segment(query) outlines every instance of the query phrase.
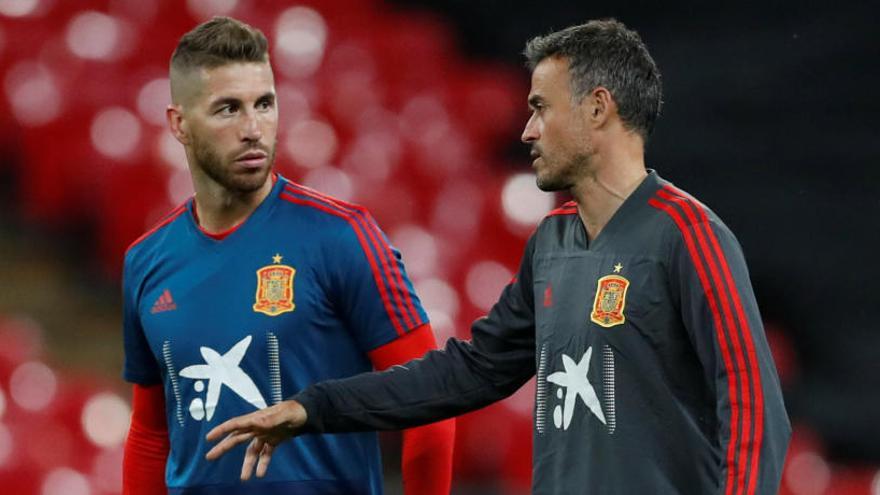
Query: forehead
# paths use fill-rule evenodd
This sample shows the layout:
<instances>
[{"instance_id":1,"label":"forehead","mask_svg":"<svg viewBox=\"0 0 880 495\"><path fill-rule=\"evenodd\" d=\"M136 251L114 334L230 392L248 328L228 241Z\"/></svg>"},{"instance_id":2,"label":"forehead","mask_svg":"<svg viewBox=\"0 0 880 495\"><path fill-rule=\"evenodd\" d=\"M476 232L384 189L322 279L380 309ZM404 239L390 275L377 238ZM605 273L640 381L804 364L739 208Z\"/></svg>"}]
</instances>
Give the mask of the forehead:
<instances>
[{"instance_id":1,"label":"forehead","mask_svg":"<svg viewBox=\"0 0 880 495\"><path fill-rule=\"evenodd\" d=\"M203 94L210 99L217 97L233 97L245 99L249 96L260 96L266 93L274 91L274 79L271 66L268 62L255 63L247 62L243 63L233 63L211 68L201 68L201 79L203 86Z\"/></svg>"},{"instance_id":2,"label":"forehead","mask_svg":"<svg viewBox=\"0 0 880 495\"><path fill-rule=\"evenodd\" d=\"M551 56L540 61L532 72L530 97L535 96L540 96L544 98L561 97L570 97L570 86L569 63L568 59L564 57Z\"/></svg>"}]
</instances>

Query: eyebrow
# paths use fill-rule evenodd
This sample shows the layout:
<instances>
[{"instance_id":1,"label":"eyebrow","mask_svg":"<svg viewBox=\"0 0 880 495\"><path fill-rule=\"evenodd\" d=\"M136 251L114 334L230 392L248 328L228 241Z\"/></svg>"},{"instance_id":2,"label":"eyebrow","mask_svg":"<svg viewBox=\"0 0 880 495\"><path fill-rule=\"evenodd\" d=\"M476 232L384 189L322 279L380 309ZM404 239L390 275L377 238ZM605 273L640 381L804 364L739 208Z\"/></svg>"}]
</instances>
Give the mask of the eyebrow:
<instances>
[{"instance_id":1,"label":"eyebrow","mask_svg":"<svg viewBox=\"0 0 880 495\"><path fill-rule=\"evenodd\" d=\"M227 105L241 105L241 100L237 98L229 97L221 97L210 104L209 108L214 109Z\"/></svg>"},{"instance_id":2,"label":"eyebrow","mask_svg":"<svg viewBox=\"0 0 880 495\"><path fill-rule=\"evenodd\" d=\"M227 105L240 105L243 103L241 99L233 97L221 97L216 100L210 104L209 108L214 109ZM264 100L269 100L270 102L274 102L276 98L275 93L270 91L265 93L256 99L257 103Z\"/></svg>"}]
</instances>

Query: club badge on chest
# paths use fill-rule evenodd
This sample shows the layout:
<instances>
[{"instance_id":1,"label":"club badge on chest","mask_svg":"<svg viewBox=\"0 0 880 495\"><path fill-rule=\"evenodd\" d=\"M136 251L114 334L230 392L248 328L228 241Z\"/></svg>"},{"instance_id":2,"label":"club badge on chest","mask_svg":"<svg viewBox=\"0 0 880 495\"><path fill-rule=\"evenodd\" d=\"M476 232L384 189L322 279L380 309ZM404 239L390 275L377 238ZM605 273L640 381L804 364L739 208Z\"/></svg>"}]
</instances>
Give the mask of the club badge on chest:
<instances>
[{"instance_id":1,"label":"club badge on chest","mask_svg":"<svg viewBox=\"0 0 880 495\"><path fill-rule=\"evenodd\" d=\"M257 285L253 310L271 316L276 316L295 310L294 297L294 278L296 271L293 267L281 264L283 258L279 253L272 257L274 263L261 268L256 271Z\"/></svg>"},{"instance_id":2,"label":"club badge on chest","mask_svg":"<svg viewBox=\"0 0 880 495\"><path fill-rule=\"evenodd\" d=\"M624 312L626 300L626 292L630 282L626 278L619 274L623 267L619 262L614 267L614 273L600 278L597 283L597 288L590 317L591 321L603 327L608 328L623 324L626 320Z\"/></svg>"}]
</instances>

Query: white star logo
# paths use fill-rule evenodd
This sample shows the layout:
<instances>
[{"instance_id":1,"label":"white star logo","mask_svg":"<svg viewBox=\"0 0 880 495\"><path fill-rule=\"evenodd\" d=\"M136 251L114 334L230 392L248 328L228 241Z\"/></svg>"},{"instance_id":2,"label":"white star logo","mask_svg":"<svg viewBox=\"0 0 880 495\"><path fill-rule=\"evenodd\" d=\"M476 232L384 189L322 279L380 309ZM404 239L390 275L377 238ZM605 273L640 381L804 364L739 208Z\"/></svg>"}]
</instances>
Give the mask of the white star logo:
<instances>
[{"instance_id":1,"label":"white star logo","mask_svg":"<svg viewBox=\"0 0 880 495\"><path fill-rule=\"evenodd\" d=\"M595 416L605 425L606 420L596 393L588 378L588 374L592 351L592 346L583 355L580 362L576 363L567 355L563 354L562 359L565 370L553 373L547 377L547 381L555 384L566 389L562 411L560 412L558 406L554 412L554 422L558 428L560 424L566 431L571 423L578 396L582 401Z\"/></svg>"},{"instance_id":2,"label":"white star logo","mask_svg":"<svg viewBox=\"0 0 880 495\"><path fill-rule=\"evenodd\" d=\"M208 347L200 347L201 354L207 364L192 365L182 369L179 376L199 380L208 379L207 395L203 409L206 419L210 420L213 416L219 399L222 386L225 385L238 395L259 409L266 408L266 403L255 383L239 366L253 337L249 335L236 344L226 353L221 355L216 351ZM191 412L198 421L203 414L194 412L191 407ZM196 382L195 387L197 391L201 391L202 383ZM193 404L197 406L201 405L200 399L196 399Z\"/></svg>"}]
</instances>

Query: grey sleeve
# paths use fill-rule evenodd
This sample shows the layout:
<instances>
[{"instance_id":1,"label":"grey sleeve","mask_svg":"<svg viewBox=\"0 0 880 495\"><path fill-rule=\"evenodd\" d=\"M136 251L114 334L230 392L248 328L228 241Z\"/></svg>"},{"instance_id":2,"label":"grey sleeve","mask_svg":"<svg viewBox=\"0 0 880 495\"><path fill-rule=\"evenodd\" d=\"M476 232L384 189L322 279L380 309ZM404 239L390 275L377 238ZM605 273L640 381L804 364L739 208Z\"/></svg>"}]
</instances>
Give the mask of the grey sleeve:
<instances>
[{"instance_id":1,"label":"grey sleeve","mask_svg":"<svg viewBox=\"0 0 880 495\"><path fill-rule=\"evenodd\" d=\"M516 278L507 285L488 316L478 319L472 326L472 341L450 339L444 349L429 352L423 357L381 372L366 373L345 379L326 381L310 386L291 398L305 406L308 416L305 432L335 432L401 429L434 422L480 408L509 396L535 374L535 344L532 275L533 236L528 243Z\"/></svg>"},{"instance_id":2,"label":"grey sleeve","mask_svg":"<svg viewBox=\"0 0 880 495\"><path fill-rule=\"evenodd\" d=\"M735 493L762 494L775 494L778 489L791 430L784 404L777 373L765 334L743 254L739 244L727 227L718 221L710 220L688 224L675 244L672 279L677 281L681 302L682 317L710 383L715 383L716 411L719 421L718 439L721 450L721 483L718 493L727 493L731 488Z\"/></svg>"}]
</instances>

